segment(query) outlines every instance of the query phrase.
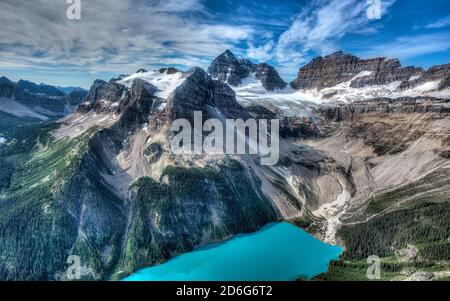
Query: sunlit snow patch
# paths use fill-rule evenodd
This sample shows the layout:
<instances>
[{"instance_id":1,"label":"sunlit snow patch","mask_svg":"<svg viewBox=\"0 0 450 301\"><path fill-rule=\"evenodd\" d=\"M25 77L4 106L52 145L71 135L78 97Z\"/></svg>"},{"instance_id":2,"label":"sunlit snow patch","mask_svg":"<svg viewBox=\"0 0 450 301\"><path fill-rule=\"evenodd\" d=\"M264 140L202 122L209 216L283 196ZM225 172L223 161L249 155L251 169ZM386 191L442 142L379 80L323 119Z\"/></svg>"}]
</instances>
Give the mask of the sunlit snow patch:
<instances>
[{"instance_id":1,"label":"sunlit snow patch","mask_svg":"<svg viewBox=\"0 0 450 301\"><path fill-rule=\"evenodd\" d=\"M177 87L183 83L185 79L182 72L177 72L172 74L168 74L167 71L162 73L159 71L152 71L148 72L141 72L128 76L116 82L118 83L130 87L134 79L138 78L146 81L155 86L159 91L155 93L155 96L166 99Z\"/></svg>"},{"instance_id":2,"label":"sunlit snow patch","mask_svg":"<svg viewBox=\"0 0 450 301\"><path fill-rule=\"evenodd\" d=\"M314 95L311 93L305 93L301 91L297 91L289 87L272 91L267 91L259 80L255 78L254 74L251 74L250 76L242 80L240 85L236 87L230 87L235 91L236 95L237 101L244 106L259 105L265 106L269 109L274 109L286 117L301 116L308 116L311 111L310 107L321 102L319 95Z\"/></svg>"}]
</instances>

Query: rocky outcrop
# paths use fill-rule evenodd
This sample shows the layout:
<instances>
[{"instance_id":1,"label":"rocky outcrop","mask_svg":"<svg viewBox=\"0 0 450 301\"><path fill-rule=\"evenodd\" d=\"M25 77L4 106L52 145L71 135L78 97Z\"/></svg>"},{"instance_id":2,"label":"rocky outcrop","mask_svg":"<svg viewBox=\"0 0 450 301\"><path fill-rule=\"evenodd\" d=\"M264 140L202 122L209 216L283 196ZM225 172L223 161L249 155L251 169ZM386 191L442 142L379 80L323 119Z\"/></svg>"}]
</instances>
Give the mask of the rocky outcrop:
<instances>
[{"instance_id":1,"label":"rocky outcrop","mask_svg":"<svg viewBox=\"0 0 450 301\"><path fill-rule=\"evenodd\" d=\"M159 71L161 74L163 73L170 74L168 75L173 74L174 74L178 72L179 72L181 71L173 67L166 67L168 68L163 68L159 69Z\"/></svg>"},{"instance_id":2,"label":"rocky outcrop","mask_svg":"<svg viewBox=\"0 0 450 301\"><path fill-rule=\"evenodd\" d=\"M371 73L370 75L361 77L356 79L351 82L350 86L354 88L360 88L368 86L379 85L386 85L393 82L398 81L407 82L411 78L423 75L423 69L410 66L402 68L398 60L385 60L380 63L378 68Z\"/></svg>"},{"instance_id":3,"label":"rocky outcrop","mask_svg":"<svg viewBox=\"0 0 450 301\"><path fill-rule=\"evenodd\" d=\"M448 105L449 102L441 99L428 97L403 97L395 99L385 98L376 98L369 100L358 102L354 102L350 104L330 105L323 105L318 108L317 113L324 117L327 122L333 121L331 122L352 121L356 115L370 113L378 113L382 114L395 113L403 113L407 114L416 113L429 113L450 114L450 108Z\"/></svg>"},{"instance_id":4,"label":"rocky outcrop","mask_svg":"<svg viewBox=\"0 0 450 301\"><path fill-rule=\"evenodd\" d=\"M261 63L261 64L256 65L255 70L256 70L255 77L256 79L260 80L263 86L269 91L273 91L277 89L282 89L286 87L287 85L281 78L275 68L265 63Z\"/></svg>"},{"instance_id":5,"label":"rocky outcrop","mask_svg":"<svg viewBox=\"0 0 450 301\"><path fill-rule=\"evenodd\" d=\"M3 97L10 98L14 92L15 84L7 78L5 77L0 77L0 97Z\"/></svg>"},{"instance_id":6,"label":"rocky outcrop","mask_svg":"<svg viewBox=\"0 0 450 301\"><path fill-rule=\"evenodd\" d=\"M134 79L131 87L129 91L124 98L120 103L118 111L122 113L122 115L118 123L118 126L128 128L128 129L142 124L148 120L148 116L152 111L156 98L154 94L157 90L157 88L149 83L141 79L136 78L138 79Z\"/></svg>"},{"instance_id":7,"label":"rocky outcrop","mask_svg":"<svg viewBox=\"0 0 450 301\"><path fill-rule=\"evenodd\" d=\"M242 80L248 77L252 74L254 74L255 78L261 81L262 84L266 90L271 91L284 88L287 84L282 80L275 68L265 63L257 64L252 63L251 61L247 59L238 58L229 50L227 50L216 58L208 69L208 73L214 78L222 82L224 82L234 86L240 85Z\"/></svg>"},{"instance_id":8,"label":"rocky outcrop","mask_svg":"<svg viewBox=\"0 0 450 301\"><path fill-rule=\"evenodd\" d=\"M125 89L125 86L115 83L108 82L101 80L96 80L91 87L89 92L85 100L86 102L90 102L94 103L100 100L113 100L119 98L122 94Z\"/></svg>"},{"instance_id":9,"label":"rocky outcrop","mask_svg":"<svg viewBox=\"0 0 450 301\"><path fill-rule=\"evenodd\" d=\"M215 59L213 61L211 65L208 69L208 73L214 78L222 82L226 82L233 86L236 86L240 84L242 79L246 78L250 75L253 64L247 60L238 59L230 50L226 50L225 52L221 54Z\"/></svg>"},{"instance_id":10,"label":"rocky outcrop","mask_svg":"<svg viewBox=\"0 0 450 301\"><path fill-rule=\"evenodd\" d=\"M95 80L88 93L83 103L80 104L77 111L83 113L92 110L96 110L97 112L106 111L113 111L117 109L118 105L118 100L123 96L126 91L126 87L113 81L107 82L103 80ZM117 103L117 105L112 105L113 103Z\"/></svg>"},{"instance_id":11,"label":"rocky outcrop","mask_svg":"<svg viewBox=\"0 0 450 301\"><path fill-rule=\"evenodd\" d=\"M430 87L430 91L438 91L446 89L450 87L450 64L436 66L432 67L426 71L421 68L411 66L402 68L400 62L396 59L379 58L367 59L361 59L350 54L345 54L340 51L328 56L315 58L309 63L300 69L297 78L290 85L296 89L316 89L320 90L326 88L333 87L341 83L350 82L350 87L355 88L361 88L369 86L382 85L386 85L395 82L401 82L396 90L400 91L414 88L427 83L436 82L435 86Z\"/></svg>"},{"instance_id":12,"label":"rocky outcrop","mask_svg":"<svg viewBox=\"0 0 450 301\"><path fill-rule=\"evenodd\" d=\"M167 109L172 118L185 118L191 121L194 111L202 111L209 116L208 108L218 108L224 116L239 116L242 112L242 107L236 101L235 92L226 84L220 81L211 79L213 78L200 68L195 67L187 72L186 79L180 86L176 88L174 92L170 97L168 102Z\"/></svg>"},{"instance_id":13,"label":"rocky outcrop","mask_svg":"<svg viewBox=\"0 0 450 301\"><path fill-rule=\"evenodd\" d=\"M433 82L438 81L437 90L442 90L450 88L450 64L440 65L434 66L429 69L420 76L412 80L402 82L399 88L403 90L415 87L424 84L428 82Z\"/></svg>"},{"instance_id":14,"label":"rocky outcrop","mask_svg":"<svg viewBox=\"0 0 450 301\"><path fill-rule=\"evenodd\" d=\"M165 99L158 93L162 91L143 78L134 78L131 83L123 84L123 82L96 80L92 86L85 100L78 108L78 113L84 114L92 111L96 113L117 115L119 119L115 125L122 129L122 134L126 136L129 130L147 123L150 128L155 130L163 125L168 125L172 120L183 118L193 121L193 111L203 111L203 118L223 117L230 118L243 118L249 115L237 102L235 92L225 83L214 79L201 68L195 67L185 72L182 72L179 84ZM171 67L159 70L160 74L168 75L181 72Z\"/></svg>"},{"instance_id":15,"label":"rocky outcrop","mask_svg":"<svg viewBox=\"0 0 450 301\"><path fill-rule=\"evenodd\" d=\"M345 54L340 51L328 56L315 58L308 64L301 68L296 79L290 85L296 89L321 89L334 86L350 80L364 71L368 73L350 82L352 87L363 87L369 85L376 85L387 84L396 81L404 81L408 80L413 76L421 76L424 71L420 68L410 67L402 68L399 61L396 59L376 58L372 59L361 59L350 54Z\"/></svg>"}]
</instances>

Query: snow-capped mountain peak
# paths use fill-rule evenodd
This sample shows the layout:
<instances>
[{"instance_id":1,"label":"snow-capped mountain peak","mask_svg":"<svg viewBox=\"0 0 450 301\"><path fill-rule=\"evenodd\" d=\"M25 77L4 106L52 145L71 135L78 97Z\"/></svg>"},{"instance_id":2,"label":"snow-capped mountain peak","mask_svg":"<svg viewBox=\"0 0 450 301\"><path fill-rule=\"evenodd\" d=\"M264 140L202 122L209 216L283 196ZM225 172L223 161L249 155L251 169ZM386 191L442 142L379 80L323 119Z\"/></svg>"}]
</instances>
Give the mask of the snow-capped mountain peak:
<instances>
[{"instance_id":1,"label":"snow-capped mountain peak","mask_svg":"<svg viewBox=\"0 0 450 301\"><path fill-rule=\"evenodd\" d=\"M184 82L185 78L185 74L184 73L173 68L165 68L160 70L148 71L141 69L136 73L119 80L115 83L121 84L129 88L130 88L134 79L141 79L155 86L158 90L154 95L161 98L167 99L172 92L180 85Z\"/></svg>"}]
</instances>

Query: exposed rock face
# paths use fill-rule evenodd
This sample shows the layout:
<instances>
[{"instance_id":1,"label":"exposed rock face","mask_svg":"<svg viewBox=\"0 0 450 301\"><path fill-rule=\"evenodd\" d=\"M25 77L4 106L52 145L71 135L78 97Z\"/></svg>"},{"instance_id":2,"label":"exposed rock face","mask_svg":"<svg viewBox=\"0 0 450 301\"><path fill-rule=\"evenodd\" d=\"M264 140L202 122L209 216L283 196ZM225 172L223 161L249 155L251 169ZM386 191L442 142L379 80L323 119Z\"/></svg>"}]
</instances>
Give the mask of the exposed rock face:
<instances>
[{"instance_id":1,"label":"exposed rock face","mask_svg":"<svg viewBox=\"0 0 450 301\"><path fill-rule=\"evenodd\" d=\"M415 76L422 76L424 72L422 68L418 68L410 66L402 68L398 60L385 60L380 63L378 68L372 72L372 74L368 76L364 76L360 78L356 79L351 82L351 87L358 88L375 85L385 85L396 81L400 81L404 82Z\"/></svg>"},{"instance_id":2,"label":"exposed rock face","mask_svg":"<svg viewBox=\"0 0 450 301\"><path fill-rule=\"evenodd\" d=\"M278 89L283 89L287 85L281 78L275 68L265 63L261 63L256 66L256 69L255 78L260 80L263 85L266 89L266 90L271 91Z\"/></svg>"},{"instance_id":3,"label":"exposed rock face","mask_svg":"<svg viewBox=\"0 0 450 301\"><path fill-rule=\"evenodd\" d=\"M88 92L83 90L75 90L77 91L73 91L68 94L68 103L72 106L78 106L85 98L86 97Z\"/></svg>"},{"instance_id":4,"label":"exposed rock face","mask_svg":"<svg viewBox=\"0 0 450 301\"><path fill-rule=\"evenodd\" d=\"M186 79L174 92L170 97L167 109L169 110L173 118L186 118L190 121L193 117L193 111L205 111L206 114L209 115L206 111L209 108L217 107L226 116L240 115L242 111L242 107L236 102L235 93L228 85L217 80L213 80L205 71L199 68L194 68L189 71Z\"/></svg>"},{"instance_id":5,"label":"exposed rock face","mask_svg":"<svg viewBox=\"0 0 450 301\"><path fill-rule=\"evenodd\" d=\"M364 115L373 114L378 114L381 116L385 116L389 114L436 114L439 116L445 116L450 115L450 108L448 101L436 98L428 97L403 97L398 99L382 98L378 98L362 101L358 101L348 104L325 104L315 108L313 116L303 117L288 117L268 115L264 117L264 111L259 110L257 114L263 118L280 118L280 136L286 138L319 139L327 137L334 129L330 127L330 123L351 122ZM257 108L251 108L253 113ZM446 152L441 155L446 157Z\"/></svg>"},{"instance_id":6,"label":"exposed rock face","mask_svg":"<svg viewBox=\"0 0 450 301\"><path fill-rule=\"evenodd\" d=\"M159 89L145 80L138 78L132 80L131 88L115 81L110 81L96 80L92 86L85 100L78 108L78 112L83 113L94 111L100 113L113 113L122 114L122 120L128 111L132 107L136 107L130 116L141 116L140 124L154 111L159 110L159 115L163 115L171 119L184 118L192 120L194 111L203 111L204 116L209 116L212 109L217 108L225 117L242 116L243 112L242 108L236 101L235 92L226 84L217 80L213 80L203 69L195 67L183 73L183 82L172 92L166 100L155 95ZM170 75L181 71L174 68L164 68L159 71L162 74ZM163 109L158 109L162 104L166 104ZM132 123L138 120L127 120Z\"/></svg>"},{"instance_id":7,"label":"exposed rock face","mask_svg":"<svg viewBox=\"0 0 450 301\"><path fill-rule=\"evenodd\" d=\"M9 98L12 96L14 90L15 84L7 78L5 77L0 77L0 97L4 97Z\"/></svg>"},{"instance_id":8,"label":"exposed rock face","mask_svg":"<svg viewBox=\"0 0 450 301\"><path fill-rule=\"evenodd\" d=\"M98 112L108 110L116 110L118 106L112 106L112 104L117 102L125 93L126 87L113 81L108 82L101 80L96 80L91 87L87 96L86 97L84 102L80 104L78 108L78 112L86 112L90 110L94 109Z\"/></svg>"},{"instance_id":9,"label":"exposed rock face","mask_svg":"<svg viewBox=\"0 0 450 301\"><path fill-rule=\"evenodd\" d=\"M118 125L123 127L128 128L136 127L142 124L146 121L154 106L154 102L157 98L153 95L158 89L146 81L138 78L133 80L133 82L129 92L124 99L120 104L119 112L122 112L122 116L118 124Z\"/></svg>"},{"instance_id":10,"label":"exposed rock face","mask_svg":"<svg viewBox=\"0 0 450 301\"><path fill-rule=\"evenodd\" d=\"M162 68L158 71L161 73L174 74L178 72L179 72L181 71L173 67L169 67L167 68Z\"/></svg>"},{"instance_id":11,"label":"exposed rock face","mask_svg":"<svg viewBox=\"0 0 450 301\"><path fill-rule=\"evenodd\" d=\"M400 92L404 90L412 89L422 85L427 84L426 91L440 91L450 87L450 64L441 65L432 67L426 71L421 68L417 68L412 66L406 67L401 67L400 62L396 59L377 58L371 59L361 59L350 54L345 54L340 51L328 56L315 58L308 64L301 68L296 79L291 84L292 88L305 90L312 89L319 89L330 88L342 83L350 81L350 87L355 88L361 88L371 86L381 86L396 82L400 84L393 89Z\"/></svg>"},{"instance_id":12,"label":"exposed rock face","mask_svg":"<svg viewBox=\"0 0 450 301\"><path fill-rule=\"evenodd\" d=\"M369 85L376 85L387 84L396 81L407 81L413 76L421 76L424 71L420 68L410 67L402 68L399 61L395 59L378 58L370 59L360 59L357 57L340 51L328 56L315 58L308 64L301 68L298 74L297 79L291 82L291 86L296 89L322 89L328 87L332 87L343 82L349 81L361 72L366 71L369 73L352 81L351 87L363 87Z\"/></svg>"},{"instance_id":13,"label":"exposed rock face","mask_svg":"<svg viewBox=\"0 0 450 301\"><path fill-rule=\"evenodd\" d=\"M429 69L420 76L413 80L405 81L400 85L399 89L406 89L415 87L431 81L439 81L437 88L439 90L450 88L450 64L440 65L434 66Z\"/></svg>"},{"instance_id":14,"label":"exposed rock face","mask_svg":"<svg viewBox=\"0 0 450 301\"><path fill-rule=\"evenodd\" d=\"M85 101L90 102L95 102L102 99L107 100L112 100L120 98L125 88L124 86L116 83L107 82L102 80L96 80L91 87L89 92L85 100Z\"/></svg>"},{"instance_id":15,"label":"exposed rock face","mask_svg":"<svg viewBox=\"0 0 450 301\"><path fill-rule=\"evenodd\" d=\"M265 63L257 64L252 63L250 60L238 58L229 50L227 50L216 58L208 69L208 73L214 78L222 82L225 82L233 86L237 86L241 83L242 79L249 77L251 73L254 73L256 79L260 80L266 90L271 91L284 88L287 84L282 80L275 68Z\"/></svg>"},{"instance_id":16,"label":"exposed rock face","mask_svg":"<svg viewBox=\"0 0 450 301\"><path fill-rule=\"evenodd\" d=\"M356 115L371 113L378 113L382 114L395 113L403 113L407 114L418 113L437 113L446 115L450 114L450 108L447 101L441 99L426 97L404 97L399 99L379 98L358 102L354 102L347 105L324 105L319 107L318 112L328 121L338 122L345 121L352 121Z\"/></svg>"},{"instance_id":17,"label":"exposed rock face","mask_svg":"<svg viewBox=\"0 0 450 301\"><path fill-rule=\"evenodd\" d=\"M220 55L213 61L211 65L208 69L208 73L214 78L222 82L226 82L231 85L236 86L240 84L241 80L249 76L252 68L252 63L246 60L238 59L230 50L226 50L225 52Z\"/></svg>"}]
</instances>

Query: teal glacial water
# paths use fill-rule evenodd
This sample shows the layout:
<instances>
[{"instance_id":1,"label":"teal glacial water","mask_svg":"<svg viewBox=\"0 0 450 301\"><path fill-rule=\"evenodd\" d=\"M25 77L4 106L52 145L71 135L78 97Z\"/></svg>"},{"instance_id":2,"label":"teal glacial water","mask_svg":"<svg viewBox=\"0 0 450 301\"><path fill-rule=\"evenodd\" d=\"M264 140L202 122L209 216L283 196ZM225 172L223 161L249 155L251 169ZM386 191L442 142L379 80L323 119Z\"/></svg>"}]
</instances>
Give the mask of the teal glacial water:
<instances>
[{"instance_id":1,"label":"teal glacial water","mask_svg":"<svg viewBox=\"0 0 450 301\"><path fill-rule=\"evenodd\" d=\"M249 280L259 281L270 280L277 281L302 279L309 279L327 270L330 261L338 258L343 251L341 247L329 245L318 240L303 230L288 223L283 222L270 224L255 233L238 235L231 239L220 243L215 243L175 257L163 264L142 269L125 278L124 281L189 281L244 281Z\"/></svg>"}]
</instances>

